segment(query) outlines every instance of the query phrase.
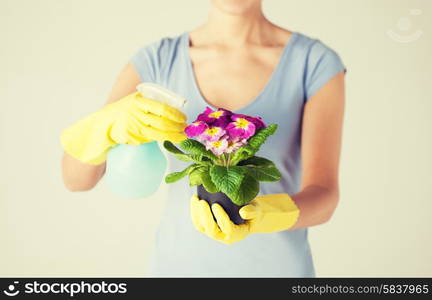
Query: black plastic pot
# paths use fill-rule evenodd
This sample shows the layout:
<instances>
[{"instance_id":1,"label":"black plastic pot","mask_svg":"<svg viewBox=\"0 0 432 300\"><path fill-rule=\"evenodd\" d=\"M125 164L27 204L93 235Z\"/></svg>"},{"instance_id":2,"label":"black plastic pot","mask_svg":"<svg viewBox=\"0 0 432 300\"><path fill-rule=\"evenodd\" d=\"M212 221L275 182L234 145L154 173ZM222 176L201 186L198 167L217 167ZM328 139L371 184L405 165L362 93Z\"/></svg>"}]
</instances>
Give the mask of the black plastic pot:
<instances>
[{"instance_id":1,"label":"black plastic pot","mask_svg":"<svg viewBox=\"0 0 432 300\"><path fill-rule=\"evenodd\" d=\"M239 205L234 204L228 196L221 192L214 193L210 193L200 184L197 188L197 194L200 200L206 200L210 206L214 203L220 204L228 215L233 223L238 225L243 223L246 221L239 216L239 211L242 206L237 206Z\"/></svg>"}]
</instances>

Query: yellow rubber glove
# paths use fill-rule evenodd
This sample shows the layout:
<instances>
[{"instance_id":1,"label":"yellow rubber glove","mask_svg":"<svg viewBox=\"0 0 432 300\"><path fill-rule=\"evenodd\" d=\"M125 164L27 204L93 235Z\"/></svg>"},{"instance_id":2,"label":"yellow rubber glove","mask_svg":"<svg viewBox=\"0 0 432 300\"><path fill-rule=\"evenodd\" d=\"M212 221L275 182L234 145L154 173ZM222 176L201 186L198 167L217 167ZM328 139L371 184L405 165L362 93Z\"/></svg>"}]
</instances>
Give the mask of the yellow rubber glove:
<instances>
[{"instance_id":1,"label":"yellow rubber glove","mask_svg":"<svg viewBox=\"0 0 432 300\"><path fill-rule=\"evenodd\" d=\"M204 200L200 200L196 194L194 194L191 199L191 206L190 204L192 222L197 230L218 241L229 244L243 240L249 233L249 226L246 224L237 225L232 222L222 207L218 204L213 204L211 210L209 204ZM212 214L212 210L217 222L216 224Z\"/></svg>"},{"instance_id":2,"label":"yellow rubber glove","mask_svg":"<svg viewBox=\"0 0 432 300\"><path fill-rule=\"evenodd\" d=\"M295 203L289 195L284 193L272 194L258 196L249 204L241 208L239 212L241 217L246 220L244 224L237 225L232 222L222 207L218 204L213 204L211 208L206 201L200 200L195 193L191 199L191 215L193 224L197 230L216 240L227 244L231 244L242 240L252 233L267 233L287 230L294 226L298 219L300 211ZM213 219L216 218L216 223Z\"/></svg>"},{"instance_id":3,"label":"yellow rubber glove","mask_svg":"<svg viewBox=\"0 0 432 300\"><path fill-rule=\"evenodd\" d=\"M290 229L295 225L299 217L300 211L293 199L287 193L280 193L278 194L270 194L258 196L247 205L241 208L239 212L240 216L247 221L246 222L249 226L249 233L268 233L281 231Z\"/></svg>"},{"instance_id":4,"label":"yellow rubber glove","mask_svg":"<svg viewBox=\"0 0 432 300\"><path fill-rule=\"evenodd\" d=\"M110 148L117 144L126 144L137 145L152 141L158 141L169 140L174 143L180 142L187 137L183 131L186 126L186 116L180 111L166 104L145 98L138 92L134 92L92 114L64 130L61 135L61 142L65 151L73 157L85 163L96 165L103 163L106 159L107 153Z\"/></svg>"}]
</instances>

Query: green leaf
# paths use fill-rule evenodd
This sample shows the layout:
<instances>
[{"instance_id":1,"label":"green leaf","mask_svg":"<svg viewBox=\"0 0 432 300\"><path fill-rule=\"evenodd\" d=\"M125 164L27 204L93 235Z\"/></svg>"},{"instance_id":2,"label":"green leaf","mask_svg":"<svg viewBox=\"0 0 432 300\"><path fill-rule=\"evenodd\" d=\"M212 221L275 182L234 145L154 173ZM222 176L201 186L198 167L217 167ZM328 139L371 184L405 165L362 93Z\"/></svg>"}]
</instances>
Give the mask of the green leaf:
<instances>
[{"instance_id":1,"label":"green leaf","mask_svg":"<svg viewBox=\"0 0 432 300\"><path fill-rule=\"evenodd\" d=\"M274 166L246 166L247 169L249 174L257 180L260 181L266 181L271 182L280 180L282 176L279 170L273 165Z\"/></svg>"},{"instance_id":2,"label":"green leaf","mask_svg":"<svg viewBox=\"0 0 432 300\"><path fill-rule=\"evenodd\" d=\"M174 172L166 175L165 178L165 182L168 183L172 183L177 181L181 179L187 175L195 168L199 165L195 164L194 164L189 166L182 171L178 172Z\"/></svg>"},{"instance_id":3,"label":"green leaf","mask_svg":"<svg viewBox=\"0 0 432 300\"><path fill-rule=\"evenodd\" d=\"M231 161L233 165L237 165L241 161L248 159L254 156L255 153L259 151L260 147L266 140L270 135L274 134L277 129L277 124L272 124L268 126L257 131L254 136L249 139L247 145L242 147L234 153Z\"/></svg>"},{"instance_id":4,"label":"green leaf","mask_svg":"<svg viewBox=\"0 0 432 300\"><path fill-rule=\"evenodd\" d=\"M207 155L207 153L199 153L199 151L189 151L193 154L189 154L185 153L179 149L171 142L166 140L163 144L164 148L175 155L177 159L187 162L193 162L204 165L211 165L211 160ZM206 151L204 146L203 146L205 151ZM198 143L200 142L194 141Z\"/></svg>"},{"instance_id":5,"label":"green leaf","mask_svg":"<svg viewBox=\"0 0 432 300\"><path fill-rule=\"evenodd\" d=\"M189 175L189 180L190 186L195 186L203 184L203 177L204 175L209 173L209 167L205 166L200 166L191 171Z\"/></svg>"},{"instance_id":6,"label":"green leaf","mask_svg":"<svg viewBox=\"0 0 432 300\"><path fill-rule=\"evenodd\" d=\"M210 176L217 189L224 193L229 197L234 194L238 192L240 186L243 179L247 172L245 168L240 166L222 166L214 165L210 167Z\"/></svg>"},{"instance_id":7,"label":"green leaf","mask_svg":"<svg viewBox=\"0 0 432 300\"><path fill-rule=\"evenodd\" d=\"M207 158L202 156L203 155L185 154L175 154L175 155L179 160L187 162L194 162L198 164L210 166L212 161Z\"/></svg>"},{"instance_id":8,"label":"green leaf","mask_svg":"<svg viewBox=\"0 0 432 300\"><path fill-rule=\"evenodd\" d=\"M176 158L182 161L189 162L195 161L194 160L190 155L186 154L182 153L184 154L175 154Z\"/></svg>"},{"instance_id":9,"label":"green leaf","mask_svg":"<svg viewBox=\"0 0 432 300\"><path fill-rule=\"evenodd\" d=\"M187 162L191 162L200 161L199 157L191 157L191 155L183 152L179 149L170 141L167 140L163 142L163 144L164 148L169 152L173 153L179 160Z\"/></svg>"},{"instance_id":10,"label":"green leaf","mask_svg":"<svg viewBox=\"0 0 432 300\"><path fill-rule=\"evenodd\" d=\"M202 174L202 183L205 189L210 193L214 193L219 192L218 188L216 186L213 182L209 173L210 172L205 172L207 173Z\"/></svg>"},{"instance_id":11,"label":"green leaf","mask_svg":"<svg viewBox=\"0 0 432 300\"><path fill-rule=\"evenodd\" d=\"M249 139L248 142L248 146L249 146L255 150L255 152L257 152L262 144L263 144L270 135L274 134L277 129L277 124L272 124L268 126L257 131L254 136Z\"/></svg>"},{"instance_id":12,"label":"green leaf","mask_svg":"<svg viewBox=\"0 0 432 300\"><path fill-rule=\"evenodd\" d=\"M227 194L227 195L232 201L234 203L237 205L242 206L247 204L251 201L258 195L259 191L259 182L249 174L246 174L241 182L240 186L237 192L232 194Z\"/></svg>"},{"instance_id":13,"label":"green leaf","mask_svg":"<svg viewBox=\"0 0 432 300\"><path fill-rule=\"evenodd\" d=\"M274 166L274 164L271 160L261 157L257 156L253 156L249 158L238 163L240 164L237 165L248 166L246 165L258 166L263 167Z\"/></svg>"},{"instance_id":14,"label":"green leaf","mask_svg":"<svg viewBox=\"0 0 432 300\"><path fill-rule=\"evenodd\" d=\"M277 181L281 179L282 175L273 162L265 158L257 156L254 156L242 161L238 165L244 166L248 169L249 174L259 181Z\"/></svg>"},{"instance_id":15,"label":"green leaf","mask_svg":"<svg viewBox=\"0 0 432 300\"><path fill-rule=\"evenodd\" d=\"M207 166L199 166L193 170L189 175L189 180L190 186L192 186L203 185L206 190L211 193L214 193L219 191L213 182L210 176L209 171L210 168Z\"/></svg>"},{"instance_id":16,"label":"green leaf","mask_svg":"<svg viewBox=\"0 0 432 300\"><path fill-rule=\"evenodd\" d=\"M184 139L186 140L181 141L179 145L181 149L182 149L187 152L189 152L193 154L200 155L204 156L212 160L216 160L217 156L213 154L210 150L206 150L205 146L196 140L192 139Z\"/></svg>"},{"instance_id":17,"label":"green leaf","mask_svg":"<svg viewBox=\"0 0 432 300\"><path fill-rule=\"evenodd\" d=\"M174 154L186 154L183 152L174 145L171 141L165 140L163 143L164 148L168 151Z\"/></svg>"},{"instance_id":18,"label":"green leaf","mask_svg":"<svg viewBox=\"0 0 432 300\"><path fill-rule=\"evenodd\" d=\"M232 201L234 203L238 205L244 205L248 203L255 198L259 191L259 182L253 177L249 174L246 167L242 166L219 166L215 165L210 168L210 176L217 189L226 194Z\"/></svg>"},{"instance_id":19,"label":"green leaf","mask_svg":"<svg viewBox=\"0 0 432 300\"><path fill-rule=\"evenodd\" d=\"M241 161L245 160L254 155L252 154L248 147L249 146L244 146L236 151L233 155L231 159L231 164L234 165L235 165Z\"/></svg>"}]
</instances>

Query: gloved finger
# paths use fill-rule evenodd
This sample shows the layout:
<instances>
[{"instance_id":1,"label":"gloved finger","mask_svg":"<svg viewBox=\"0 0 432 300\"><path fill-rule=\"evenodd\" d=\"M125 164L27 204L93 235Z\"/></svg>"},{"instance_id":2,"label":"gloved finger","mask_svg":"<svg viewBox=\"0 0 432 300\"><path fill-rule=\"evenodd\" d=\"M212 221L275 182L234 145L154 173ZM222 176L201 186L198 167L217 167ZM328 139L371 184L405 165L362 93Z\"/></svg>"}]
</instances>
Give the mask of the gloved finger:
<instances>
[{"instance_id":1,"label":"gloved finger","mask_svg":"<svg viewBox=\"0 0 432 300\"><path fill-rule=\"evenodd\" d=\"M150 126L163 131L168 131L183 132L186 126L187 126L186 123L179 123L166 118L141 111L133 111L132 114L140 123L145 125Z\"/></svg>"},{"instance_id":2,"label":"gloved finger","mask_svg":"<svg viewBox=\"0 0 432 300\"><path fill-rule=\"evenodd\" d=\"M139 145L143 143L149 142L152 140L147 137L142 135L139 131L139 126L130 126L125 122L117 122L109 129L108 136L118 144L122 144Z\"/></svg>"},{"instance_id":3,"label":"gloved finger","mask_svg":"<svg viewBox=\"0 0 432 300\"><path fill-rule=\"evenodd\" d=\"M132 145L137 146L144 143L151 142L152 140L145 137L141 135L136 135L132 132L129 132L128 134L128 138L125 144L129 144Z\"/></svg>"},{"instance_id":4,"label":"gloved finger","mask_svg":"<svg viewBox=\"0 0 432 300\"><path fill-rule=\"evenodd\" d=\"M240 216L245 220L248 220L257 218L259 215L259 210L256 205L252 204L248 204L248 205L243 206L239 211Z\"/></svg>"},{"instance_id":5,"label":"gloved finger","mask_svg":"<svg viewBox=\"0 0 432 300\"><path fill-rule=\"evenodd\" d=\"M215 217L217 221L217 224L222 231L223 232L228 235L231 235L236 225L232 222L227 214L221 205L220 205L216 203L212 205L212 210Z\"/></svg>"},{"instance_id":6,"label":"gloved finger","mask_svg":"<svg viewBox=\"0 0 432 300\"><path fill-rule=\"evenodd\" d=\"M201 223L201 214L199 201L200 201L197 195L195 194L191 197L190 204L190 209L191 219L194 226L197 230L203 233L205 233L205 231L204 227Z\"/></svg>"},{"instance_id":7,"label":"gloved finger","mask_svg":"<svg viewBox=\"0 0 432 300\"><path fill-rule=\"evenodd\" d=\"M206 201L204 200L199 200L200 209L201 217L201 223L203 226L206 234L214 238L220 238L220 234L221 232L217 224L214 220L210 207Z\"/></svg>"},{"instance_id":8,"label":"gloved finger","mask_svg":"<svg viewBox=\"0 0 432 300\"><path fill-rule=\"evenodd\" d=\"M153 114L159 116L166 118L178 123L185 123L187 119L186 115L184 113L177 109L164 103L159 102L151 99L145 98L140 94L137 94L136 97L137 101L135 102L138 107L145 112L148 112Z\"/></svg>"},{"instance_id":9,"label":"gloved finger","mask_svg":"<svg viewBox=\"0 0 432 300\"><path fill-rule=\"evenodd\" d=\"M170 131L162 131L147 125L141 124L139 129L138 130L141 136L142 136L148 139L156 141L161 141L168 140L174 143L177 143L187 138L187 136L184 132Z\"/></svg>"}]
</instances>

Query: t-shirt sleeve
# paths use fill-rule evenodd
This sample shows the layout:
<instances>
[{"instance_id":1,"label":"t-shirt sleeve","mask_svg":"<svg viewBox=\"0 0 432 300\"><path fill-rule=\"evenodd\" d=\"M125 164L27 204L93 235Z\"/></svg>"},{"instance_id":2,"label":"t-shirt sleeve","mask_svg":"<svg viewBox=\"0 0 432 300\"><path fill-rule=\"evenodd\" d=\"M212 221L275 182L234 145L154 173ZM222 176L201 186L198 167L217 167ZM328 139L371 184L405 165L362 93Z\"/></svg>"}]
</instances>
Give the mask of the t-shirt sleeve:
<instances>
[{"instance_id":1,"label":"t-shirt sleeve","mask_svg":"<svg viewBox=\"0 0 432 300\"><path fill-rule=\"evenodd\" d=\"M330 48L320 41L318 40L311 46L306 64L305 85L305 102L309 99L324 85L337 74L342 71L346 72L346 67L337 52Z\"/></svg>"},{"instance_id":2,"label":"t-shirt sleeve","mask_svg":"<svg viewBox=\"0 0 432 300\"><path fill-rule=\"evenodd\" d=\"M158 52L160 41L156 41L142 46L138 49L130 56L129 61L133 66L138 74L142 82L156 82L159 71Z\"/></svg>"}]
</instances>

